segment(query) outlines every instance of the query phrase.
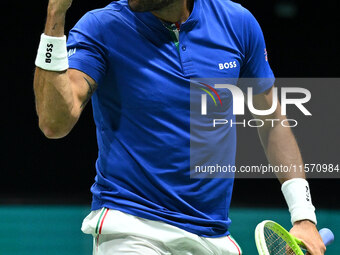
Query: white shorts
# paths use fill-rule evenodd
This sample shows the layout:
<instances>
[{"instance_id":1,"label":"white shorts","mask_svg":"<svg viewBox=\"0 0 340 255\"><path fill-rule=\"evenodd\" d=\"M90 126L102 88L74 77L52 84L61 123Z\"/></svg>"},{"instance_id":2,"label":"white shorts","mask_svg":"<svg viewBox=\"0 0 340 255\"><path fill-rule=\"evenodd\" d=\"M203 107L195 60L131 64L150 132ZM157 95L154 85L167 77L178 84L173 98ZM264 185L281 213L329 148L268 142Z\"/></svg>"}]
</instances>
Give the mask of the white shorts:
<instances>
[{"instance_id":1,"label":"white shorts","mask_svg":"<svg viewBox=\"0 0 340 255\"><path fill-rule=\"evenodd\" d=\"M112 209L103 208L92 212L84 219L81 230L85 233L94 235L93 255L118 255L122 254L127 255L221 255L241 255L241 250L235 240L230 236L215 238L204 238L160 221L154 221L138 217Z\"/></svg>"}]
</instances>

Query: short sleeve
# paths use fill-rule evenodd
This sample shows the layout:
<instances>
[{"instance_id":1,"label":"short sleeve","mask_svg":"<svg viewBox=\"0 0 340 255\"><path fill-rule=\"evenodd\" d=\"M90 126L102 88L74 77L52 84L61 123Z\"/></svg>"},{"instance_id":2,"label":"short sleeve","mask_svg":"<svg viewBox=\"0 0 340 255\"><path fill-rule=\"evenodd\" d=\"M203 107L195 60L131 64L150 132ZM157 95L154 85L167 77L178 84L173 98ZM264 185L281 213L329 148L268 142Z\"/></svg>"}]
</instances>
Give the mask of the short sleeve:
<instances>
[{"instance_id":1,"label":"short sleeve","mask_svg":"<svg viewBox=\"0 0 340 255\"><path fill-rule=\"evenodd\" d=\"M263 92L267 90L273 86L275 80L274 75L269 64L265 41L264 38L263 33L259 24L255 18L248 10L244 9L243 26L243 31L244 53L245 57L240 73L240 78L252 78L251 82L253 89L253 94L258 94ZM249 83L247 82L241 83L240 86L243 91L246 91L245 84Z\"/></svg>"},{"instance_id":2,"label":"short sleeve","mask_svg":"<svg viewBox=\"0 0 340 255\"><path fill-rule=\"evenodd\" d=\"M99 84L106 72L107 64L106 53L106 49L102 38L101 29L102 31L101 24L98 20L93 13L89 12L90 13L85 14L71 30L69 34L67 44L68 52L69 68L73 68L81 71L85 73L95 80Z\"/></svg>"}]
</instances>

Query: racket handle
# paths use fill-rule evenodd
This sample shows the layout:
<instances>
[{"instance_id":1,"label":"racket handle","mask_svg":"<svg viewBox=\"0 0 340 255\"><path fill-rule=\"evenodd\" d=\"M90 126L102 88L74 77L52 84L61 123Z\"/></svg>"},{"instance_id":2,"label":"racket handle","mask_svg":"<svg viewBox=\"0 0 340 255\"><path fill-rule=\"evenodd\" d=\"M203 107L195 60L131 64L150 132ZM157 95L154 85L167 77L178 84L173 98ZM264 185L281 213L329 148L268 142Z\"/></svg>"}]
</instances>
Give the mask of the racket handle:
<instances>
[{"instance_id":1,"label":"racket handle","mask_svg":"<svg viewBox=\"0 0 340 255\"><path fill-rule=\"evenodd\" d=\"M334 241L334 236L333 232L329 229L328 228L324 228L320 230L319 233L325 245L326 246L330 244Z\"/></svg>"}]
</instances>

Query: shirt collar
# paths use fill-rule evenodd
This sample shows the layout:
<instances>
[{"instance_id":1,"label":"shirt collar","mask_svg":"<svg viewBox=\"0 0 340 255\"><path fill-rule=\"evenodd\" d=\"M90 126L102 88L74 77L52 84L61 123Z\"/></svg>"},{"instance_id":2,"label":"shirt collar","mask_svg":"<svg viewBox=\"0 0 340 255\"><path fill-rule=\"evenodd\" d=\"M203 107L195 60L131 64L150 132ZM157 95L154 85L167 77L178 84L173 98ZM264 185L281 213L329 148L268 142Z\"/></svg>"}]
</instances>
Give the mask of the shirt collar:
<instances>
[{"instance_id":1,"label":"shirt collar","mask_svg":"<svg viewBox=\"0 0 340 255\"><path fill-rule=\"evenodd\" d=\"M193 10L192 11L189 17L185 22L181 24L181 30L184 31L188 31L192 29L199 21L199 19L201 11L201 3L199 2L203 0L194 0ZM158 30L165 31L167 30L159 19L150 12L134 12L135 16L149 26Z\"/></svg>"}]
</instances>

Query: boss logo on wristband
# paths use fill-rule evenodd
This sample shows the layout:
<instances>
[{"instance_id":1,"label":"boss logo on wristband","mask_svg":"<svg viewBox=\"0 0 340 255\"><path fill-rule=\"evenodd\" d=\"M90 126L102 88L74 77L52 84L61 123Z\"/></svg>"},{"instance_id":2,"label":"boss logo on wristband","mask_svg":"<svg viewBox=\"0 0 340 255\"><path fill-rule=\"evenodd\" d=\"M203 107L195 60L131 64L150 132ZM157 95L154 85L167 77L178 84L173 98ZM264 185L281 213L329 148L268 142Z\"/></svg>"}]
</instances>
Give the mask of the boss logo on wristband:
<instances>
[{"instance_id":1,"label":"boss logo on wristband","mask_svg":"<svg viewBox=\"0 0 340 255\"><path fill-rule=\"evenodd\" d=\"M306 186L306 201L309 202L310 202L310 193L309 188L310 187Z\"/></svg>"},{"instance_id":2,"label":"boss logo on wristband","mask_svg":"<svg viewBox=\"0 0 340 255\"><path fill-rule=\"evenodd\" d=\"M303 220L309 220L316 224L317 224L317 221L315 213L315 208L313 205L308 182L302 178L296 178L285 181L281 188L291 214L291 221L293 225L296 221Z\"/></svg>"},{"instance_id":3,"label":"boss logo on wristband","mask_svg":"<svg viewBox=\"0 0 340 255\"><path fill-rule=\"evenodd\" d=\"M53 50L53 44L47 44L46 55L45 63L51 63L51 59Z\"/></svg>"}]
</instances>

